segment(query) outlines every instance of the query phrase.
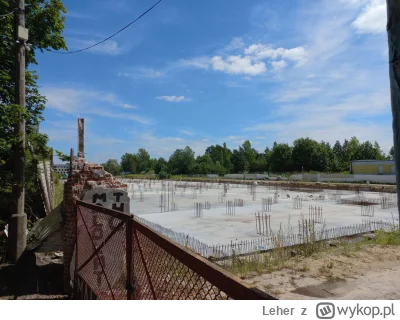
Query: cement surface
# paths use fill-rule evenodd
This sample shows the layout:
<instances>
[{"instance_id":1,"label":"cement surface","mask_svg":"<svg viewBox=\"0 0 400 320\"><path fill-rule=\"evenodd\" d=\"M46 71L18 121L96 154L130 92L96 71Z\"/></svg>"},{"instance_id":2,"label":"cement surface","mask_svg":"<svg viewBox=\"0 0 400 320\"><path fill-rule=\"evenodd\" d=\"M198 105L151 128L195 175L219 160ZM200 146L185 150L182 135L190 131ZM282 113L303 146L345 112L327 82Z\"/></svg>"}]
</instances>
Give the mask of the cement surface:
<instances>
[{"instance_id":1,"label":"cement surface","mask_svg":"<svg viewBox=\"0 0 400 320\"><path fill-rule=\"evenodd\" d=\"M233 241L249 240L263 237L256 232L255 212L262 210L261 198L274 197L274 193L278 192L278 203L272 205L271 212L271 228L273 232L278 232L281 227L285 235L290 227L298 231L298 222L303 215L306 220L309 216L309 206L322 207L324 224L318 224L317 228L325 229L360 224L366 219L371 220L381 220L385 222L398 222L397 208L387 209L381 209L380 205L376 205L374 209L374 217L361 216L361 206L355 205L336 204L329 196L339 192L342 199L360 196L367 198L380 198L384 196L395 201L394 195L388 194L365 192L358 193L347 191L323 190L314 193L280 190L263 186L257 186L255 200L246 185L230 185L223 203L219 202L221 194L225 190L223 185L207 183L208 189L204 187L200 190L187 187L185 193L183 188L173 188L176 184L181 186L185 183L172 181L165 183L175 190L168 195L166 203L173 202L178 206L178 211L161 212L160 201L160 196L163 192L161 184L158 180L150 186L144 186L145 181L129 183L128 193L131 199L130 206L132 213L149 221L171 229L176 232L181 232L193 237L207 244L227 244ZM244 207L235 207L235 215L227 215L226 210L226 201L233 201L237 199L244 199ZM206 200L212 205L210 210L203 209L203 218L195 217L194 210L194 203L199 202L204 203ZM303 197L302 209L294 209L292 197ZM324 193L326 200L317 200L316 197ZM188 186L196 187L199 183L188 183Z\"/></svg>"}]
</instances>

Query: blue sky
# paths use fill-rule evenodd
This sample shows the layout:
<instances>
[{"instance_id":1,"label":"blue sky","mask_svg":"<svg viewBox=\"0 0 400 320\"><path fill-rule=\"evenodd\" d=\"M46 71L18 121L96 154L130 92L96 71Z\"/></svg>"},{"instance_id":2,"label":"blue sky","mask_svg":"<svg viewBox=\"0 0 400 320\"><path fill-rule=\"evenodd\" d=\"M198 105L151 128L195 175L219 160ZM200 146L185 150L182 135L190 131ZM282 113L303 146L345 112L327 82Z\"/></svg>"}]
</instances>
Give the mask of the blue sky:
<instances>
[{"instance_id":1,"label":"blue sky","mask_svg":"<svg viewBox=\"0 0 400 320\"><path fill-rule=\"evenodd\" d=\"M41 130L49 135L51 146L66 153L77 146L77 117L85 117L86 127L85 153L88 161L103 162L110 158L120 158L124 152L136 153L139 148L147 149L152 157L168 157L176 149L190 145L197 155L202 154L208 145L225 143L233 149L248 138L260 152L275 141L291 143L298 137L308 137L333 143L355 135L362 141L377 140L386 153L392 144L391 110L387 60L386 9L385 0L250 0L246 1L232 0L164 0L147 15L115 38L89 51L68 55L37 53L40 84L48 100ZM69 50L76 50L99 41L115 32L154 4L154 0L131 1L125 0L64 0L67 10L65 36Z\"/></svg>"}]
</instances>

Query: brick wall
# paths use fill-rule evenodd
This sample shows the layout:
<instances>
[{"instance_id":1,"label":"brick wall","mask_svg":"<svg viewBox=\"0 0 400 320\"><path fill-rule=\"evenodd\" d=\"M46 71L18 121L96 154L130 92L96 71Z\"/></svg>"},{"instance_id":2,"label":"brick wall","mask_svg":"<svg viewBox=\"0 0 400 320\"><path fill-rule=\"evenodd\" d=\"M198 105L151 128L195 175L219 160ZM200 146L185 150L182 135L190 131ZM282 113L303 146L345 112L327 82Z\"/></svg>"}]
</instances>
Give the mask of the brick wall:
<instances>
[{"instance_id":1,"label":"brick wall","mask_svg":"<svg viewBox=\"0 0 400 320\"><path fill-rule=\"evenodd\" d=\"M82 158L73 159L72 166L72 173L68 178L64 186L64 203L63 214L62 237L64 256L64 286L66 291L70 292L71 288L70 283L70 267L76 240L76 217L75 200L82 199L86 191L95 188L99 188L110 189L114 188L127 190L127 185L116 180L110 173L106 172L102 166L87 162Z\"/></svg>"}]
</instances>

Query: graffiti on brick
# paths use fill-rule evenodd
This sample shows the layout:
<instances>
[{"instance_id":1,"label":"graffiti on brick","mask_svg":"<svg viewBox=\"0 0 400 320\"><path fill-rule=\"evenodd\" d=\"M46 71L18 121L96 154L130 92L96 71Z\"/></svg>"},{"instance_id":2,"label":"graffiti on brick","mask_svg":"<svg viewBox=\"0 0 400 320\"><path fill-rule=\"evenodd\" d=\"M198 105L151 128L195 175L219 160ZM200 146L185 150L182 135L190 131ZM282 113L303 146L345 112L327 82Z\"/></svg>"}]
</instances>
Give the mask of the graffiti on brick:
<instances>
[{"instance_id":1,"label":"graffiti on brick","mask_svg":"<svg viewBox=\"0 0 400 320\"><path fill-rule=\"evenodd\" d=\"M98 252L97 258L92 260L90 269L93 271L93 275L96 279L97 284L99 288L107 289L107 284L104 277L104 272L108 276L111 283L115 283L121 275L111 269L112 266L121 265L120 270L123 270L124 261L118 250L108 250L106 246ZM115 210L129 214L130 206L130 201L127 191L116 189L102 189L98 188L87 191L82 200L102 207ZM91 236L96 247L98 247L117 226L120 221L111 216L107 216L106 220L100 220L105 217L94 210L91 217L91 221L87 221ZM115 241L116 237L114 237L108 241ZM103 250L107 250L107 255L103 254ZM116 245L123 245L122 244L113 244Z\"/></svg>"}]
</instances>

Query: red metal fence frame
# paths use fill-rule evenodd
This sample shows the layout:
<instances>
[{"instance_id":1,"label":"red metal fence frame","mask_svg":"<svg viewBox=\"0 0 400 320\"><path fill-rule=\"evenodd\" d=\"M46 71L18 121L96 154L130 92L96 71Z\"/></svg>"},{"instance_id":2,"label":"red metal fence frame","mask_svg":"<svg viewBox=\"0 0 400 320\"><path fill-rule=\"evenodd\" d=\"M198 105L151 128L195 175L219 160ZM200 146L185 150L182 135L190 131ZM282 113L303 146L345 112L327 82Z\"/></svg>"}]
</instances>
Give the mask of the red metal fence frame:
<instances>
[{"instance_id":1,"label":"red metal fence frame","mask_svg":"<svg viewBox=\"0 0 400 320\"><path fill-rule=\"evenodd\" d=\"M148 227L135 219L133 215L129 215L118 211L91 204L81 201L76 201L77 226L78 228L78 221L82 220L92 244L93 251L87 259L82 263L78 264L78 258L80 255L79 235L77 235L76 252L75 287L76 299L103 299L103 292L96 292L95 285L86 280L81 276L81 272L89 262L97 257L107 282L108 287L110 291L112 299L133 299L134 295L136 274L132 263L134 250L138 251L135 257L139 257L143 264L145 273L148 280L153 299L157 299L158 295L152 285L150 274L144 261L152 258L150 257L145 257L141 247L138 235L145 237L164 252L183 265L213 286L224 293L227 297L237 300L275 300L276 298L267 294L259 289L251 287L240 279L199 255L183 247ZM126 275L124 292L115 292L108 281L102 261L98 255L101 250L123 225L125 225L125 263ZM91 233L86 224L81 211L81 207L119 220L119 222L107 237L100 244L96 246L93 240ZM133 242L137 243L137 248L133 246Z\"/></svg>"}]
</instances>

